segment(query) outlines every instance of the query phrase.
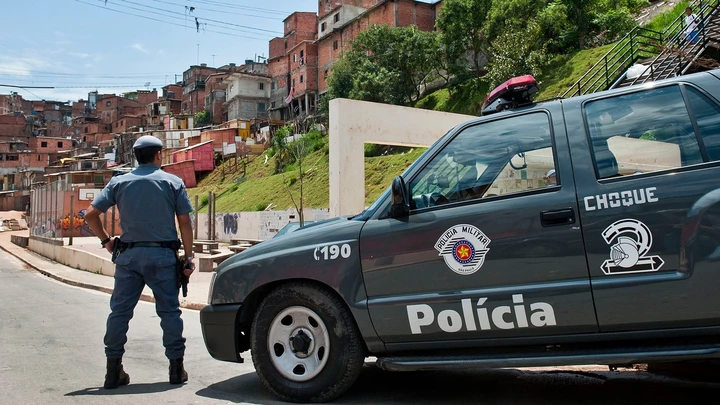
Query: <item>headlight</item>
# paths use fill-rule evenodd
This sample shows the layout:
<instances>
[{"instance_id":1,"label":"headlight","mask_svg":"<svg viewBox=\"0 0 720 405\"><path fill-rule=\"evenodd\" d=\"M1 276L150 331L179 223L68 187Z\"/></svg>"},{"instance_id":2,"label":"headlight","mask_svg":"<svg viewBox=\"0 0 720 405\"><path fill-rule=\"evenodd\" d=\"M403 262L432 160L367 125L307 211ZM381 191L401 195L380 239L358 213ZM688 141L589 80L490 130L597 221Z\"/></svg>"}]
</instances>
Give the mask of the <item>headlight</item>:
<instances>
[{"instance_id":1,"label":"headlight","mask_svg":"<svg viewBox=\"0 0 720 405\"><path fill-rule=\"evenodd\" d=\"M211 304L212 294L213 296L214 284L217 276L217 272L215 271L213 271L210 282L209 287L208 298L207 300L208 304Z\"/></svg>"}]
</instances>

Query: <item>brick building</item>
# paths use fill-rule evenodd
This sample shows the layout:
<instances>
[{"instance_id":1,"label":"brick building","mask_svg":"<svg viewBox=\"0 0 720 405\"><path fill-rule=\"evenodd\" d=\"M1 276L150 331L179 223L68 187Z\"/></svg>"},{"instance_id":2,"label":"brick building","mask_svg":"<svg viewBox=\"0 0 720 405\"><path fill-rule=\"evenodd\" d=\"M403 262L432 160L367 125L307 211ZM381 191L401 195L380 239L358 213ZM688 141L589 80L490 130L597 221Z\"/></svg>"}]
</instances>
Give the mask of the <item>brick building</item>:
<instances>
[{"instance_id":1,"label":"brick building","mask_svg":"<svg viewBox=\"0 0 720 405\"><path fill-rule=\"evenodd\" d=\"M32 110L32 102L24 99L21 95L16 92L12 92L11 94L4 95L0 95L0 115L13 113L17 113L30 114Z\"/></svg>"},{"instance_id":2,"label":"brick building","mask_svg":"<svg viewBox=\"0 0 720 405\"><path fill-rule=\"evenodd\" d=\"M145 110L145 106L137 100L133 100L123 97L115 95L101 95L96 104L97 116L101 122L107 124L111 124L115 122L123 116L132 115L138 116L144 114Z\"/></svg>"},{"instance_id":3,"label":"brick building","mask_svg":"<svg viewBox=\"0 0 720 405\"><path fill-rule=\"evenodd\" d=\"M416 24L420 30L433 32L438 11L441 6L440 2L432 4L411 0L319 0L319 29L317 42L318 62L318 86L320 95L327 91L327 78L330 72L332 64L338 59L342 50L346 49L357 35L372 25L387 25L393 27L404 27Z\"/></svg>"},{"instance_id":4,"label":"brick building","mask_svg":"<svg viewBox=\"0 0 720 405\"><path fill-rule=\"evenodd\" d=\"M30 128L26 120L26 117L20 113L16 113L12 114L8 114L0 115L0 139L5 138L19 138L28 137L31 135Z\"/></svg>"},{"instance_id":5,"label":"brick building","mask_svg":"<svg viewBox=\"0 0 720 405\"><path fill-rule=\"evenodd\" d=\"M204 110L205 106L205 91L206 79L212 74L216 73L221 70L217 68L209 67L204 63L200 65L193 65L183 73L183 86L181 112L184 114L194 114Z\"/></svg>"},{"instance_id":6,"label":"brick building","mask_svg":"<svg viewBox=\"0 0 720 405\"><path fill-rule=\"evenodd\" d=\"M270 40L270 46L268 64L268 73L271 78L270 111L270 119L277 120L287 120L298 114L307 114L315 109L318 95L317 76L317 47L314 42L317 36L318 21L316 13L306 12L296 12L287 17L284 21L284 37Z\"/></svg>"}]
</instances>

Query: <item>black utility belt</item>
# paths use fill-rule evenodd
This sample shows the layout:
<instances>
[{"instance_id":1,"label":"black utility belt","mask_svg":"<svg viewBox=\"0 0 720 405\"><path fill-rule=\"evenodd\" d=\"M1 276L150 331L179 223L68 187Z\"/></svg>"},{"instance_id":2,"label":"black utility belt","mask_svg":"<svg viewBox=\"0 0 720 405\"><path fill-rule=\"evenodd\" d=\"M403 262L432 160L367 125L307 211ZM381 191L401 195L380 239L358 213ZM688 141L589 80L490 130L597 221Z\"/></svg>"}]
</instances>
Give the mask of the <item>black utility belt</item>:
<instances>
[{"instance_id":1,"label":"black utility belt","mask_svg":"<svg viewBox=\"0 0 720 405\"><path fill-rule=\"evenodd\" d=\"M175 251L179 250L181 244L179 240L172 241L150 242L123 242L122 240L118 240L119 245L118 248L123 251L129 249L136 247L144 247L163 248L167 248Z\"/></svg>"}]
</instances>

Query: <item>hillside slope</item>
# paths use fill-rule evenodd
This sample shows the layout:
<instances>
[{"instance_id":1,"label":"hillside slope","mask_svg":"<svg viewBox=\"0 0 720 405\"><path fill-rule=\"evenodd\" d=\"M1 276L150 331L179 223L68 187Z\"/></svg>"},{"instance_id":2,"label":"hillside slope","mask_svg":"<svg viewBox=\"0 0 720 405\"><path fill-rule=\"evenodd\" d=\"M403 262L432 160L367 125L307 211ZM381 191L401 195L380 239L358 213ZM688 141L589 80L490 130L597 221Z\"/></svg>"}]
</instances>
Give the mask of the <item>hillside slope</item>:
<instances>
[{"instance_id":1,"label":"hillside slope","mask_svg":"<svg viewBox=\"0 0 720 405\"><path fill-rule=\"evenodd\" d=\"M207 193L212 190L216 195L216 212L238 212L263 210L272 204L272 209L283 210L295 207L290 196L290 191L299 205L299 172L296 168L281 174L272 174L275 162L273 157L265 163L264 156L252 157L245 170L245 180L236 182L242 175L242 165L229 160L199 182L198 187L188 190L194 204L196 195L202 208L200 212L207 213L207 207L203 205L203 200L207 201ZM366 183L365 188L365 202L368 206L389 186L393 178L401 173L420 156L425 148L416 148L405 154L365 158ZM303 164L304 179L303 186L304 208L327 208L329 204L329 158L324 149L312 153L305 158Z\"/></svg>"}]
</instances>

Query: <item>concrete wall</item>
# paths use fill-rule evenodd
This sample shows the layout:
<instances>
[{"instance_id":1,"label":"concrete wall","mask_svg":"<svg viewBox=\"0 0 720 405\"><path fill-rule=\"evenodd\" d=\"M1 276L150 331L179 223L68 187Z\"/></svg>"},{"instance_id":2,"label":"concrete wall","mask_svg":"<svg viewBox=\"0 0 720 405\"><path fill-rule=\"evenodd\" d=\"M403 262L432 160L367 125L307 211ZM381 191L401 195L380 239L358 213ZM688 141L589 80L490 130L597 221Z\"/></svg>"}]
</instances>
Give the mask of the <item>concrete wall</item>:
<instances>
[{"instance_id":1,"label":"concrete wall","mask_svg":"<svg viewBox=\"0 0 720 405\"><path fill-rule=\"evenodd\" d=\"M232 238L270 239L284 226L290 222L299 221L299 217L294 209L284 211L270 211L227 213L220 213L215 215L215 240L229 243ZM329 218L329 211L325 209L306 209L305 214L305 221L315 221ZM209 223L208 214L199 214L198 239L205 240L209 239L208 234Z\"/></svg>"},{"instance_id":2,"label":"concrete wall","mask_svg":"<svg viewBox=\"0 0 720 405\"><path fill-rule=\"evenodd\" d=\"M464 115L344 99L335 99L330 101L329 127L330 191L330 217L360 213L365 207L364 143L425 147L432 144L455 126L476 117Z\"/></svg>"},{"instance_id":3,"label":"concrete wall","mask_svg":"<svg viewBox=\"0 0 720 405\"><path fill-rule=\"evenodd\" d=\"M100 256L78 249L71 247L67 247L57 243L62 241L52 240L45 240L42 238L31 236L29 242L29 249L34 252L67 266L83 270L108 276L114 276L114 264Z\"/></svg>"}]
</instances>

